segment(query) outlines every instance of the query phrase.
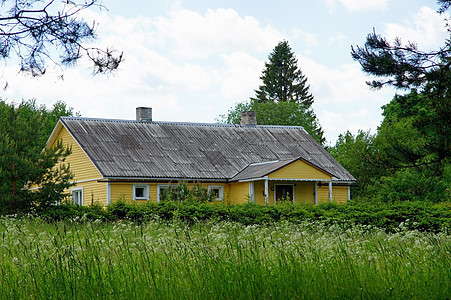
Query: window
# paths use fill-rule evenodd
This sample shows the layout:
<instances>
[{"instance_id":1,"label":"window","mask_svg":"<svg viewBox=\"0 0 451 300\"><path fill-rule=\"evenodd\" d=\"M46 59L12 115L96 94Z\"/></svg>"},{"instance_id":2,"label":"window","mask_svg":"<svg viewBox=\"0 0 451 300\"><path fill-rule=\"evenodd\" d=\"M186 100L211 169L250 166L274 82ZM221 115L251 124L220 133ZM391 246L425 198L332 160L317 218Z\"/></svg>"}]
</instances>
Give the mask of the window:
<instances>
[{"instance_id":1,"label":"window","mask_svg":"<svg viewBox=\"0 0 451 300\"><path fill-rule=\"evenodd\" d=\"M286 201L294 203L294 185L292 184L276 184L275 187L275 192L274 194L276 202L282 202Z\"/></svg>"},{"instance_id":2,"label":"window","mask_svg":"<svg viewBox=\"0 0 451 300\"><path fill-rule=\"evenodd\" d=\"M75 188L71 190L72 199L72 203L78 205L83 205L83 188Z\"/></svg>"},{"instance_id":3,"label":"window","mask_svg":"<svg viewBox=\"0 0 451 300\"><path fill-rule=\"evenodd\" d=\"M157 202L167 200L168 196L169 189L176 189L177 187L176 185L160 184L158 185L157 186Z\"/></svg>"},{"instance_id":4,"label":"window","mask_svg":"<svg viewBox=\"0 0 451 300\"><path fill-rule=\"evenodd\" d=\"M222 201L224 197L224 187L222 186L208 186L208 191L211 196L212 196L213 200L220 201Z\"/></svg>"},{"instance_id":5,"label":"window","mask_svg":"<svg viewBox=\"0 0 451 300\"><path fill-rule=\"evenodd\" d=\"M134 184L133 187L133 200L149 200L149 185L147 184Z\"/></svg>"}]
</instances>

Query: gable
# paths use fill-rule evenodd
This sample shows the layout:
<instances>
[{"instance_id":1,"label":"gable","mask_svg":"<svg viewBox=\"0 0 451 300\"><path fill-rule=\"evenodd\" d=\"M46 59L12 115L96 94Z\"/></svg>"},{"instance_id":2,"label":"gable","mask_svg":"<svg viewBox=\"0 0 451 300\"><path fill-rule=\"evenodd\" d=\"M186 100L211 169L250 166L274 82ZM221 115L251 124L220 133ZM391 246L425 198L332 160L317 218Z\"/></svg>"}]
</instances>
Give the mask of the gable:
<instances>
[{"instance_id":1,"label":"gable","mask_svg":"<svg viewBox=\"0 0 451 300\"><path fill-rule=\"evenodd\" d=\"M269 174L268 173L268 178L273 179L323 179L328 180L332 179L332 176L324 171L300 159L288 164L277 170Z\"/></svg>"},{"instance_id":2,"label":"gable","mask_svg":"<svg viewBox=\"0 0 451 300\"><path fill-rule=\"evenodd\" d=\"M59 140L62 140L64 145L71 147L72 153L67 157L65 162L70 165L70 169L74 174L74 181L78 182L81 181L94 179L98 179L103 177L93 163L64 126L59 122L56 127L48 141L47 147L53 147L57 144Z\"/></svg>"}]
</instances>

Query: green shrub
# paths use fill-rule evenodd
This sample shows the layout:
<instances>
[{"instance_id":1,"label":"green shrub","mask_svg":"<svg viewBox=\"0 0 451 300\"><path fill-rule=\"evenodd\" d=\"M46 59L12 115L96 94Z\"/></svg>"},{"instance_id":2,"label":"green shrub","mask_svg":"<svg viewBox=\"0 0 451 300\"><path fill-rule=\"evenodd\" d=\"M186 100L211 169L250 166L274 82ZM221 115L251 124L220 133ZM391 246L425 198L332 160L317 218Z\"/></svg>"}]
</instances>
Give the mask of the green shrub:
<instances>
[{"instance_id":1,"label":"green shrub","mask_svg":"<svg viewBox=\"0 0 451 300\"><path fill-rule=\"evenodd\" d=\"M372 203L351 201L347 204L328 203L315 206L304 204L289 204L273 206L262 206L254 204L230 205L219 203L205 203L193 201L178 202L174 201L166 201L158 203L136 204L127 204L121 200L108 206L106 210L98 206L85 206L67 205L43 207L36 210L35 214L48 221L75 220L128 220L139 223L156 219L167 222L182 222L188 225L193 225L199 222L233 221L244 225L263 224L269 224L280 221L288 221L294 223L306 221L320 221L327 225L339 225L344 228L350 227L354 225L371 226L382 228L389 232L399 231L401 226L403 230L414 230L435 232L451 230L451 203L449 202L435 204L421 201L388 203L378 202Z\"/></svg>"}]
</instances>

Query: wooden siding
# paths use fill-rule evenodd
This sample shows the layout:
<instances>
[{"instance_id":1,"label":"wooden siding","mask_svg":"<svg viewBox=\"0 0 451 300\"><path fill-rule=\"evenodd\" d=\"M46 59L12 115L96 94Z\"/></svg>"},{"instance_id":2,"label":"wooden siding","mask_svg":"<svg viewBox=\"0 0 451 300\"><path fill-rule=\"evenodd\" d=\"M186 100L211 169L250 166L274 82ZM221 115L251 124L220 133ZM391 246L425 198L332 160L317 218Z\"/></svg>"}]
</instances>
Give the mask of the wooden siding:
<instances>
[{"instance_id":1,"label":"wooden siding","mask_svg":"<svg viewBox=\"0 0 451 300\"><path fill-rule=\"evenodd\" d=\"M256 204L265 205L265 198L264 196L265 184L263 180L259 181L254 181L254 192L255 202Z\"/></svg>"},{"instance_id":2,"label":"wooden siding","mask_svg":"<svg viewBox=\"0 0 451 300\"><path fill-rule=\"evenodd\" d=\"M320 188L319 185L317 189L318 197L317 195L318 204L320 204L330 202L329 195L329 189L328 185L322 185Z\"/></svg>"},{"instance_id":3,"label":"wooden siding","mask_svg":"<svg viewBox=\"0 0 451 300\"><path fill-rule=\"evenodd\" d=\"M121 199L125 200L126 203L146 203L148 200L133 200L133 184L149 184L149 202L158 202L158 197L157 193L158 189L158 185L170 185L175 186L179 183L171 181L173 182L144 182L132 182L120 183L110 182L111 199L111 203L114 203ZM222 201L227 201L228 193L228 185L221 183L200 183L199 182L200 186L208 189L208 186L222 186L224 189L224 200ZM187 183L190 189L199 183Z\"/></svg>"},{"instance_id":4,"label":"wooden siding","mask_svg":"<svg viewBox=\"0 0 451 300\"><path fill-rule=\"evenodd\" d=\"M75 174L74 181L81 181L101 178L102 176L91 161L79 146L66 129L63 126L55 143L61 139L65 146L72 146L72 151L71 156L67 157L66 161L70 166L71 171Z\"/></svg>"},{"instance_id":5,"label":"wooden siding","mask_svg":"<svg viewBox=\"0 0 451 300\"><path fill-rule=\"evenodd\" d=\"M332 191L333 197L333 202L340 203L346 203L348 199L348 187L346 186L333 186L333 193Z\"/></svg>"},{"instance_id":6,"label":"wooden siding","mask_svg":"<svg viewBox=\"0 0 451 300\"><path fill-rule=\"evenodd\" d=\"M295 203L297 204L302 203L313 204L315 203L314 194L314 183L312 182L297 182L295 188Z\"/></svg>"},{"instance_id":7,"label":"wooden siding","mask_svg":"<svg viewBox=\"0 0 451 300\"><path fill-rule=\"evenodd\" d=\"M84 152L65 128L61 126L61 129L54 141L53 145L54 147L59 140L62 140L65 146L70 146L73 152L66 159L65 163L70 165L70 170L74 173L74 177L73 181L77 184L69 188L66 192L71 193L71 189L83 188L83 205L98 204L96 205L106 206L107 196L107 184L98 182L102 177L94 165ZM68 201L72 201L71 195L70 195Z\"/></svg>"},{"instance_id":8,"label":"wooden siding","mask_svg":"<svg viewBox=\"0 0 451 300\"><path fill-rule=\"evenodd\" d=\"M106 206L107 192L107 184L102 182L92 181L80 183L68 189L69 193L72 189L83 188L83 206L91 205L95 204L104 207ZM70 197L68 201L73 201Z\"/></svg>"},{"instance_id":9,"label":"wooden siding","mask_svg":"<svg viewBox=\"0 0 451 300\"><path fill-rule=\"evenodd\" d=\"M268 175L269 178L292 179L298 178L305 179L331 179L330 175L317 168L313 166L308 164L301 160L298 160L288 165L276 171L275 171Z\"/></svg>"},{"instance_id":10,"label":"wooden siding","mask_svg":"<svg viewBox=\"0 0 451 300\"><path fill-rule=\"evenodd\" d=\"M332 188L332 202L339 203L346 203L348 199L348 187L346 186L337 186L333 185ZM329 189L328 185L323 185L322 187L318 187L318 204L329 202L330 202L329 197Z\"/></svg>"},{"instance_id":11,"label":"wooden siding","mask_svg":"<svg viewBox=\"0 0 451 300\"><path fill-rule=\"evenodd\" d=\"M110 198L111 204L114 203L118 202L119 200L123 200L127 203L129 204L133 203L133 183L110 183ZM151 190L149 186L149 194L150 194ZM149 196L149 202L151 198L149 195ZM155 197L155 201L156 203L156 199ZM146 201L141 201L144 202Z\"/></svg>"},{"instance_id":12,"label":"wooden siding","mask_svg":"<svg viewBox=\"0 0 451 300\"><path fill-rule=\"evenodd\" d=\"M237 183L233 183L229 184L230 192L230 204L241 204L248 203L249 197L249 182L239 182Z\"/></svg>"}]
</instances>

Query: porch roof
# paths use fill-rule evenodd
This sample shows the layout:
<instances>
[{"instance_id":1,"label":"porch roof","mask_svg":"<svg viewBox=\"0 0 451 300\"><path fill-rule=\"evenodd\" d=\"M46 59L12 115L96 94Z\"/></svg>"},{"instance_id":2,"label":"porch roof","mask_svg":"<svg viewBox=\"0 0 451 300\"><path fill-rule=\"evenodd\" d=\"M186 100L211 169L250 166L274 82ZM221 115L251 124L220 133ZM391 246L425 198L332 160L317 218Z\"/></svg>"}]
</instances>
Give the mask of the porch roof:
<instances>
[{"instance_id":1,"label":"porch roof","mask_svg":"<svg viewBox=\"0 0 451 300\"><path fill-rule=\"evenodd\" d=\"M332 176L334 175L319 167L299 157L280 161L273 161L258 163L254 163L250 164L232 178L230 181L238 181L254 179L261 178L270 174L298 160L301 160L306 162L321 170L323 172Z\"/></svg>"}]
</instances>

